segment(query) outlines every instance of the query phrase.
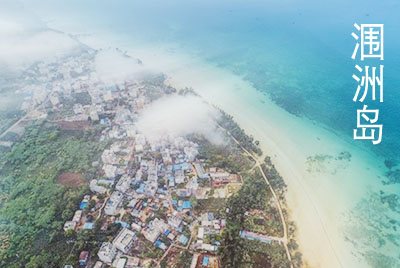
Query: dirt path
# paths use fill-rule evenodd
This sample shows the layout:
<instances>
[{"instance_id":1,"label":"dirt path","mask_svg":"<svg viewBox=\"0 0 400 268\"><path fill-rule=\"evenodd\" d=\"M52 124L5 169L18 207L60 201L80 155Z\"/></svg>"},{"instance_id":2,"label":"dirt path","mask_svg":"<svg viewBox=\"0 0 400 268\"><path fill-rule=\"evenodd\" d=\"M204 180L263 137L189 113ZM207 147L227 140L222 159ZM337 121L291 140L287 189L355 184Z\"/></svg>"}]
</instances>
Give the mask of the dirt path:
<instances>
[{"instance_id":1,"label":"dirt path","mask_svg":"<svg viewBox=\"0 0 400 268\"><path fill-rule=\"evenodd\" d=\"M256 164L255 164L259 169L265 181L269 187L272 193L277 205L281 220L284 232L283 237L279 239L283 244L285 248L286 254L290 262L290 267L293 268L293 266L291 262L291 256L288 247L288 245L287 224L283 213L282 206L277 195L276 194L267 177L264 172L260 163L260 157L256 156L243 147L241 143L234 137L232 135L228 130L219 125L219 127L225 131L232 139L245 153L247 155L254 160Z\"/></svg>"},{"instance_id":2,"label":"dirt path","mask_svg":"<svg viewBox=\"0 0 400 268\"><path fill-rule=\"evenodd\" d=\"M1 139L14 129L18 124L19 126L19 124L30 116L31 112L28 113L22 117L12 125L0 135L0 139Z\"/></svg>"},{"instance_id":3,"label":"dirt path","mask_svg":"<svg viewBox=\"0 0 400 268\"><path fill-rule=\"evenodd\" d=\"M34 109L30 111L27 113L12 125L0 135L0 139L1 139L11 131L22 122L27 119L31 116L35 114L34 113L40 110L40 108L42 108L47 101L48 99L48 97L45 97L47 98Z\"/></svg>"}]
</instances>

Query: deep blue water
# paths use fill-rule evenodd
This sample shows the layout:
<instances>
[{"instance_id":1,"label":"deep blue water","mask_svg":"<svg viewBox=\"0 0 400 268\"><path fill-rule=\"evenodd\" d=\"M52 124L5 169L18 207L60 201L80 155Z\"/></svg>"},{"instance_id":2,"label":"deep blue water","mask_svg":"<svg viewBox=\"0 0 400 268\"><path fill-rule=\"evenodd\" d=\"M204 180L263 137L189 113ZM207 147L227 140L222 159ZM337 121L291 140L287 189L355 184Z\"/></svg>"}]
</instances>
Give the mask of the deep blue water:
<instances>
[{"instance_id":1,"label":"deep blue water","mask_svg":"<svg viewBox=\"0 0 400 268\"><path fill-rule=\"evenodd\" d=\"M139 39L146 42L176 42L182 50L199 55L209 61L243 76L259 90L266 93L279 105L295 115L307 117L332 128L340 135L351 137L356 123L356 110L363 105L352 101L357 86L351 75L355 73L354 62L350 57L356 44L350 33L355 30L352 23L385 23L384 96L384 103L370 102L368 108L378 108L380 112L379 122L384 125L382 144L372 146L369 141L356 141L371 148L377 153L389 160L398 159L400 146L398 125L399 119L400 93L398 89L400 65L400 20L398 16L400 9L400 1L307 1L306 3L294 1L227 1L180 1L157 1L120 1L116 4L106 1L68 1L56 4L51 1L42 1L33 4L30 0L27 5L48 14L52 13L55 18L64 17L68 20L80 23L88 28L99 29L117 34L131 35L133 39ZM378 66L380 61L369 60L371 65Z\"/></svg>"}]
</instances>

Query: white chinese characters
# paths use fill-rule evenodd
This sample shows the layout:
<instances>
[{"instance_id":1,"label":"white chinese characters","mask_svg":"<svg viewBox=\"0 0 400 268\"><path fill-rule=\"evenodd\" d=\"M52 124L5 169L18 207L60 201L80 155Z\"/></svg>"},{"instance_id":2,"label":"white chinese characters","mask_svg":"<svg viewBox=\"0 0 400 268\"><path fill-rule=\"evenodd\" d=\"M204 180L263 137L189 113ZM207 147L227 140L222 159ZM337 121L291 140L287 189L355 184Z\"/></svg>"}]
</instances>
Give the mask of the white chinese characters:
<instances>
[{"instance_id":1,"label":"white chinese characters","mask_svg":"<svg viewBox=\"0 0 400 268\"><path fill-rule=\"evenodd\" d=\"M357 41L355 48L352 55L352 59L355 59L358 51L360 48L360 57L362 61L366 58L378 58L382 61L384 59L383 48L383 24L361 24L361 27L355 23L354 26L361 34L361 38L357 34L353 32L352 35Z\"/></svg>"},{"instance_id":2,"label":"white chinese characters","mask_svg":"<svg viewBox=\"0 0 400 268\"><path fill-rule=\"evenodd\" d=\"M364 105L363 109L357 109L357 129L353 129L354 139L358 139L371 140L373 144L379 144L382 139L382 130L383 124L374 124L378 121L379 113L378 109L371 110L367 109L367 105ZM358 135L359 130L361 130L361 135ZM372 115L373 117L371 118L367 115ZM365 123L360 123L362 119ZM378 130L377 137L376 134L376 130Z\"/></svg>"},{"instance_id":3,"label":"white chinese characters","mask_svg":"<svg viewBox=\"0 0 400 268\"><path fill-rule=\"evenodd\" d=\"M357 65L355 67L359 72L363 74L361 78L353 74L353 78L359 83L353 100L355 103L357 99L361 102L364 101L368 93L369 87L371 90L371 96L372 100L376 101L376 85L380 86L379 87L379 101L383 103L383 65L380 65L379 75L376 75L376 67L372 67L370 70L370 66L365 66L364 69ZM363 95L358 99L362 87L364 90Z\"/></svg>"},{"instance_id":4,"label":"white chinese characters","mask_svg":"<svg viewBox=\"0 0 400 268\"><path fill-rule=\"evenodd\" d=\"M383 61L384 57L383 36L383 24L361 24L361 26L355 23L354 26L357 30L358 34L353 32L352 35L357 42L351 57L354 61L360 50L360 60L363 61L368 58L376 58ZM354 74L352 76L354 80L358 83L356 91L352 101L357 102L364 102L370 92L371 101L377 101L377 94L379 94L379 102L383 102L383 70L384 66L380 63L379 68L375 66L366 65L362 67L356 63L355 68L358 72L358 75ZM364 104L363 109L357 109L357 129L353 129L353 138L359 140L371 140L373 144L379 144L382 140L382 124L377 124L379 116L379 109L367 109L367 105Z\"/></svg>"}]
</instances>

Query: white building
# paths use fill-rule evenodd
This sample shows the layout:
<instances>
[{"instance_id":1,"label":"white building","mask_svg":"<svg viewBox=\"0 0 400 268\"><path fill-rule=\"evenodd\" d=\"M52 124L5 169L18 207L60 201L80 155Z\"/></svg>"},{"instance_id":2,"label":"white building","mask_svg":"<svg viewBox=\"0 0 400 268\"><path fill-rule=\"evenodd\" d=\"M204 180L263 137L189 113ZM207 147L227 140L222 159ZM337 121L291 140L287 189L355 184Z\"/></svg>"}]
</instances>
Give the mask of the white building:
<instances>
[{"instance_id":1,"label":"white building","mask_svg":"<svg viewBox=\"0 0 400 268\"><path fill-rule=\"evenodd\" d=\"M176 228L178 228L182 221L182 217L180 216L172 216L174 217L170 217L168 220L168 223L171 227Z\"/></svg>"},{"instance_id":2,"label":"white building","mask_svg":"<svg viewBox=\"0 0 400 268\"><path fill-rule=\"evenodd\" d=\"M161 233L164 233L168 228L168 226L164 221L157 218L153 220L151 224L151 227L146 230L143 234L147 240L148 240L153 243L154 243Z\"/></svg>"},{"instance_id":3,"label":"white building","mask_svg":"<svg viewBox=\"0 0 400 268\"><path fill-rule=\"evenodd\" d=\"M76 223L80 222L80 221L82 214L82 210L77 210L74 215L72 221L76 222Z\"/></svg>"},{"instance_id":4,"label":"white building","mask_svg":"<svg viewBox=\"0 0 400 268\"><path fill-rule=\"evenodd\" d=\"M204 228L202 227L201 226L198 230L197 238L200 240L203 240L204 236Z\"/></svg>"},{"instance_id":5,"label":"white building","mask_svg":"<svg viewBox=\"0 0 400 268\"><path fill-rule=\"evenodd\" d=\"M216 251L217 249L218 248L214 245L204 243L201 245L201 249L203 250L210 251Z\"/></svg>"},{"instance_id":6,"label":"white building","mask_svg":"<svg viewBox=\"0 0 400 268\"><path fill-rule=\"evenodd\" d=\"M98 185L98 181L94 179L92 181L91 179L90 185L90 189L92 192L96 192L102 194L106 193L107 190L108 189L102 186Z\"/></svg>"},{"instance_id":7,"label":"white building","mask_svg":"<svg viewBox=\"0 0 400 268\"><path fill-rule=\"evenodd\" d=\"M122 201L123 197L123 195L122 193L118 191L114 191L110 197L109 201L107 201L104 211L106 215L114 215L118 214L119 208L120 210L120 205Z\"/></svg>"},{"instance_id":8,"label":"white building","mask_svg":"<svg viewBox=\"0 0 400 268\"><path fill-rule=\"evenodd\" d=\"M126 254L129 250L133 244L136 239L136 234L132 231L126 228L123 228L119 233L115 239L114 238L113 244L116 248Z\"/></svg>"},{"instance_id":9,"label":"white building","mask_svg":"<svg viewBox=\"0 0 400 268\"><path fill-rule=\"evenodd\" d=\"M124 193L125 192L129 189L130 189L131 179L129 176L125 175L119 179L119 180L116 186L116 189L119 191Z\"/></svg>"},{"instance_id":10,"label":"white building","mask_svg":"<svg viewBox=\"0 0 400 268\"><path fill-rule=\"evenodd\" d=\"M114 152L114 151L106 149L102 154L101 158L103 163L106 164L118 164L118 159Z\"/></svg>"},{"instance_id":11,"label":"white building","mask_svg":"<svg viewBox=\"0 0 400 268\"><path fill-rule=\"evenodd\" d=\"M75 114L82 114L84 112L83 107L80 103L76 103L78 104L74 104L73 109Z\"/></svg>"},{"instance_id":12,"label":"white building","mask_svg":"<svg viewBox=\"0 0 400 268\"><path fill-rule=\"evenodd\" d=\"M92 110L89 115L92 121L99 121L99 116L96 110Z\"/></svg>"},{"instance_id":13,"label":"white building","mask_svg":"<svg viewBox=\"0 0 400 268\"><path fill-rule=\"evenodd\" d=\"M107 164L106 163L103 167L103 171L105 172L105 176L108 178L115 178L115 177L117 174L117 167L113 165Z\"/></svg>"},{"instance_id":14,"label":"white building","mask_svg":"<svg viewBox=\"0 0 400 268\"><path fill-rule=\"evenodd\" d=\"M125 258L120 258L116 266L116 268L124 268L127 261L127 259Z\"/></svg>"},{"instance_id":15,"label":"white building","mask_svg":"<svg viewBox=\"0 0 400 268\"><path fill-rule=\"evenodd\" d=\"M180 170L176 170L175 173L175 183L177 184L181 184L185 182L185 180L184 182L185 176L183 170L179 169Z\"/></svg>"},{"instance_id":16,"label":"white building","mask_svg":"<svg viewBox=\"0 0 400 268\"><path fill-rule=\"evenodd\" d=\"M72 221L66 221L63 228L65 232L66 231L71 230L75 230L76 224L76 222Z\"/></svg>"},{"instance_id":17,"label":"white building","mask_svg":"<svg viewBox=\"0 0 400 268\"><path fill-rule=\"evenodd\" d=\"M117 251L113 244L109 242L103 242L97 254L100 260L108 264L111 264L116 255Z\"/></svg>"}]
</instances>

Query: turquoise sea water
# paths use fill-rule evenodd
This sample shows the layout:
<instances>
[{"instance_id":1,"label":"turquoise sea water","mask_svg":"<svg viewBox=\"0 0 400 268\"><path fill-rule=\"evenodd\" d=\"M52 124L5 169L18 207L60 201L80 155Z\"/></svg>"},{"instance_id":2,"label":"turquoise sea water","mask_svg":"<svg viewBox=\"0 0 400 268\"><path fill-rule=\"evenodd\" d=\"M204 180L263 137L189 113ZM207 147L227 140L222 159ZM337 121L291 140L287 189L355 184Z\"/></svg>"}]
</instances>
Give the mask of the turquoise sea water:
<instances>
[{"instance_id":1,"label":"turquoise sea water","mask_svg":"<svg viewBox=\"0 0 400 268\"><path fill-rule=\"evenodd\" d=\"M381 184L398 189L400 182L400 135L399 124L400 92L399 88L400 56L400 1L327 1L189 1L136 1L73 1L51 1L22 1L22 6L52 26L62 25L64 29L72 29L74 33L90 34L95 35L99 32L109 32L133 43L174 44L174 49L199 57L210 63L231 71L247 80L259 91L271 98L275 103L296 116L308 118L339 136L350 140L356 123L356 111L363 104L352 102L357 85L352 78L355 62L350 58L356 42L350 34L354 30L353 23L385 23L384 103L367 102L370 108L380 108L379 122L384 125L382 144L373 146L369 141L352 141L357 145L374 154L377 165L383 165L382 159L386 160L386 176L379 178ZM391 243L400 253L400 193L389 195L372 189L370 195L354 209L361 212L355 216L360 222L364 222L377 233L371 233L379 248ZM399 267L400 255L392 252L390 256L399 255L395 260L372 251L364 251L364 257L368 257L371 267ZM363 178L355 177L356 183L363 183ZM348 240L361 236L361 232Z\"/></svg>"},{"instance_id":2,"label":"turquoise sea water","mask_svg":"<svg viewBox=\"0 0 400 268\"><path fill-rule=\"evenodd\" d=\"M353 23L385 23L384 104L370 103L371 108L379 108L381 112L380 122L384 124L383 142L378 146L370 146L374 151L389 160L399 159L400 142L397 138L400 133L398 128L400 92L398 88L400 65L400 21L398 17L400 10L400 2L395 0L385 1L284 1L231 1L170 1L166 4L160 1L118 1L113 3L105 1L66 1L60 2L46 1L32 4L29 0L25 5L33 8L39 15L43 13L52 18L48 21L63 21L68 25L81 24L82 29L95 29L130 37L133 41L176 43L180 50L195 54L224 68L231 70L247 79L259 90L266 93L278 104L290 112L300 116L305 116L330 127L342 135L351 136L356 122L356 109L361 108L362 104L351 102L357 86L351 76L355 73L354 62L350 58L356 42L350 34L354 30ZM370 142L359 142L368 146ZM376 67L379 62L371 61Z\"/></svg>"}]
</instances>

